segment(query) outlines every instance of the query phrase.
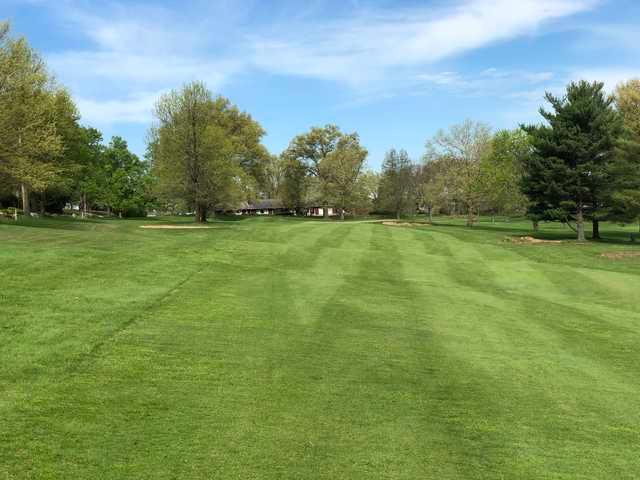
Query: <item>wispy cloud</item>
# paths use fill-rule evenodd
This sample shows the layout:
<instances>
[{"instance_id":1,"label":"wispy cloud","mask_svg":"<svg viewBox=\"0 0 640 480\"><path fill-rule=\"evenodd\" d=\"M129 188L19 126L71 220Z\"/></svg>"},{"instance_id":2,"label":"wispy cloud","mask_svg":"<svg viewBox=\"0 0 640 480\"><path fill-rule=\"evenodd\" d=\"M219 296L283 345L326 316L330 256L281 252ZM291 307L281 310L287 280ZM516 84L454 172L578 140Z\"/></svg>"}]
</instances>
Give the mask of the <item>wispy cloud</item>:
<instances>
[{"instance_id":1,"label":"wispy cloud","mask_svg":"<svg viewBox=\"0 0 640 480\"><path fill-rule=\"evenodd\" d=\"M193 80L204 80L214 90L221 88L233 74L245 67L245 62L231 50L216 45L229 30L230 25L226 24L209 9L212 19L198 19L162 8L118 3L103 4L100 14L84 9L73 1L63 1L51 7L69 30L84 37L89 42L85 48L52 52L47 55L48 63L63 83L70 86L78 98L78 105L84 121L100 126L119 122L149 123L151 111L159 93ZM229 5L221 14L231 18L231 9ZM220 56L211 56L211 49L222 51ZM210 29L219 35L210 35ZM221 4L215 8L222 9L225 5Z\"/></svg>"},{"instance_id":2,"label":"wispy cloud","mask_svg":"<svg viewBox=\"0 0 640 480\"><path fill-rule=\"evenodd\" d=\"M316 25L306 23L289 25L269 35L259 34L251 38L254 63L273 72L333 79L354 84L362 83L381 76L390 69L431 64L476 49L533 32L548 22L593 8L597 3L592 0L520 0L516 2L509 0L467 0L445 9L422 8L388 11L366 11L348 20L337 20Z\"/></svg>"},{"instance_id":3,"label":"wispy cloud","mask_svg":"<svg viewBox=\"0 0 640 480\"><path fill-rule=\"evenodd\" d=\"M157 100L164 91L157 91L155 92L140 92L134 93L122 99L110 99L98 101L94 99L81 96L76 97L76 102L85 122L92 125L111 125L115 123L140 123L147 124L152 122L152 110L153 106Z\"/></svg>"},{"instance_id":4,"label":"wispy cloud","mask_svg":"<svg viewBox=\"0 0 640 480\"><path fill-rule=\"evenodd\" d=\"M640 78L640 68L636 69L615 66L613 67L603 67L582 69L580 68L575 69L570 73L569 80L578 80L599 81L603 82L607 91L612 92L619 83L635 78Z\"/></svg>"},{"instance_id":5,"label":"wispy cloud","mask_svg":"<svg viewBox=\"0 0 640 480\"><path fill-rule=\"evenodd\" d=\"M146 122L154 100L148 92L163 91L194 79L204 80L213 89L219 89L241 72L261 70L280 75L311 77L353 86L371 98L392 96L395 85L410 86L414 89L451 86L471 91L483 86L504 84L517 75L522 83L550 80L551 72L510 72L489 69L472 79L450 71L427 73L429 67L467 52L521 36L534 34L553 21L592 9L598 2L593 0L461 0L442 8L420 7L385 9L350 8L349 14L320 20L306 8L294 16L273 14L258 25L251 22L251 2L240 3L229 0L207 5L206 12L197 16L186 7L183 13L164 8L126 3L103 4L98 12L72 0L61 0L49 5L70 29L89 40L87 48L50 52L48 58L51 66L80 99L80 109L86 119L100 123L127 122Z\"/></svg>"}]
</instances>

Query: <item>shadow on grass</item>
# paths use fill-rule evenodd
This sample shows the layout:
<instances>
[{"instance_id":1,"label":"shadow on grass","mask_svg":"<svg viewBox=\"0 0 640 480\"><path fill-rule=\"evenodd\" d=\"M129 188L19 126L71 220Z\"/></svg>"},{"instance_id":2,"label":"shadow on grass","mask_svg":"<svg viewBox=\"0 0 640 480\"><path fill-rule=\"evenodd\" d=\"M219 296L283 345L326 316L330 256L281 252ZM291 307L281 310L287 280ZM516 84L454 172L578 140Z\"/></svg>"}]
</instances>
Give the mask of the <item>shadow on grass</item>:
<instances>
[{"instance_id":1,"label":"shadow on grass","mask_svg":"<svg viewBox=\"0 0 640 480\"><path fill-rule=\"evenodd\" d=\"M8 219L0 219L0 225L19 227L56 229L65 230L82 230L88 227L98 225L103 225L106 223L101 219L81 219L68 216L60 216L56 217L19 218L17 221Z\"/></svg>"},{"instance_id":2,"label":"shadow on grass","mask_svg":"<svg viewBox=\"0 0 640 480\"><path fill-rule=\"evenodd\" d=\"M439 221L437 220L432 223L433 226L449 228L453 228L458 230L471 232L476 231L483 231L497 233L502 233L511 236L530 236L536 239L543 240L576 240L576 233L568 227L561 227L559 223L545 224L548 226L553 225L554 228L562 228L562 230L545 230L543 225L541 230L535 231L531 228L525 228L516 224L502 223L489 224L485 223L477 223L472 227L453 221ZM640 245L639 241L633 242L633 236L640 238L635 232L620 230L612 230L612 224L601 226L601 239L592 239L590 230L586 232L588 243L619 245Z\"/></svg>"}]
</instances>

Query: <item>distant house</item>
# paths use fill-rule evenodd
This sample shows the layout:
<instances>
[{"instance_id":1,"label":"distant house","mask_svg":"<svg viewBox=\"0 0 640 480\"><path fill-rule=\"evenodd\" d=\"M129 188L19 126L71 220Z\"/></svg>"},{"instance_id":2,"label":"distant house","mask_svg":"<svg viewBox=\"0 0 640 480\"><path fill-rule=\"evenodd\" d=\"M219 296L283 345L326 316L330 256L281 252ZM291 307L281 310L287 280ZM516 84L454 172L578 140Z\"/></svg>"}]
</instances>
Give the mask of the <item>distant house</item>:
<instances>
[{"instance_id":1,"label":"distant house","mask_svg":"<svg viewBox=\"0 0 640 480\"><path fill-rule=\"evenodd\" d=\"M295 210L285 207L283 203L280 199L261 199L251 202L243 202L231 208L219 208L215 210L219 213L225 213L239 215L255 215L259 216L266 215L296 215ZM303 216L318 217L324 217L324 206L310 206L302 209ZM333 207L328 207L328 215L333 216L338 215L338 210Z\"/></svg>"},{"instance_id":2,"label":"distant house","mask_svg":"<svg viewBox=\"0 0 640 480\"><path fill-rule=\"evenodd\" d=\"M321 207L316 206L306 207L306 216L319 217L324 216L324 208L326 207L320 206ZM333 216L338 214L336 209L333 207L327 207L328 211L328 216Z\"/></svg>"},{"instance_id":3,"label":"distant house","mask_svg":"<svg viewBox=\"0 0 640 480\"><path fill-rule=\"evenodd\" d=\"M238 213L244 215L276 215L289 214L290 210L284 206L282 201L278 199L262 199L251 202L245 202L237 212Z\"/></svg>"},{"instance_id":4,"label":"distant house","mask_svg":"<svg viewBox=\"0 0 640 480\"><path fill-rule=\"evenodd\" d=\"M238 215L278 215L289 214L290 210L284 206L281 200L277 199L261 199L251 202L242 202L239 204L232 207L222 208L217 208L216 211L220 213L226 213Z\"/></svg>"}]
</instances>

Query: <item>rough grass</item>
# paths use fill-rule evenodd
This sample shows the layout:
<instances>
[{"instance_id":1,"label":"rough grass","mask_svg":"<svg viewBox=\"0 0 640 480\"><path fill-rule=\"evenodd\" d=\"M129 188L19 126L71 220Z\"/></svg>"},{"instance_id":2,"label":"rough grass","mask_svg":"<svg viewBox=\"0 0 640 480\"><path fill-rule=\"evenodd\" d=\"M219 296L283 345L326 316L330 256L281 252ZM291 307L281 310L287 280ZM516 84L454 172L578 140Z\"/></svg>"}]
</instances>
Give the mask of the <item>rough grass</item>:
<instances>
[{"instance_id":1,"label":"rough grass","mask_svg":"<svg viewBox=\"0 0 640 480\"><path fill-rule=\"evenodd\" d=\"M249 478L630 479L640 478L640 308L638 304L640 269L639 247L627 243L629 229L604 225L605 241L596 243L520 244L508 238L530 235L528 223L483 223L469 230L456 220L442 219L434 225L391 228L378 223L342 223L270 218L219 222L210 230L143 230L148 221L35 220L19 225L0 223L0 479ZM558 225L544 225L538 238L567 239L572 233Z\"/></svg>"}]
</instances>

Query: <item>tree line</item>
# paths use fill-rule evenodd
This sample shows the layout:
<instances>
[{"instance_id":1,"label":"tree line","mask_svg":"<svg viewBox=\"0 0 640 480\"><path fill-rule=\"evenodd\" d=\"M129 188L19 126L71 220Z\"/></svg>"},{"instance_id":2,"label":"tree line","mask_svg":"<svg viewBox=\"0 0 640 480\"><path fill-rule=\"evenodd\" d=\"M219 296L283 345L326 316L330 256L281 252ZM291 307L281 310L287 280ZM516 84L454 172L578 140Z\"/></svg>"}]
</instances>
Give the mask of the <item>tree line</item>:
<instances>
[{"instance_id":1,"label":"tree line","mask_svg":"<svg viewBox=\"0 0 640 480\"><path fill-rule=\"evenodd\" d=\"M343 132L337 125L316 126L294 137L282 154L272 155L262 143L265 131L256 120L223 97L213 95L202 82L193 82L160 97L155 106L144 159L135 156L121 137L114 137L106 145L99 130L81 125L79 113L69 93L49 73L45 63L24 38L11 38L8 23L0 23L0 206L20 205L27 216L34 207L43 212L61 211L65 205L73 205L83 215L95 209L120 216L141 215L152 208L167 212L193 212L196 221L205 222L212 213L234 210L241 202L264 198L279 198L291 213L303 214L310 206L336 210L340 217L376 212L399 217L422 212L432 221L435 214L464 215L469 226L475 225L480 215L528 215L535 229L540 221L561 221L573 228L579 240L585 239L585 222L592 222L594 239L599 237L599 221L634 222L640 217L640 80L631 80L618 86L613 96L606 93L602 83L581 81L569 84L563 97L545 94L549 109L541 108L542 123L494 132L488 124L469 120L436 133L425 145L425 153L419 161L412 160L405 150L392 149L386 153L380 173L367 168L367 151L356 132Z\"/></svg>"},{"instance_id":2,"label":"tree line","mask_svg":"<svg viewBox=\"0 0 640 480\"><path fill-rule=\"evenodd\" d=\"M603 219L625 223L638 222L640 218L640 80L634 79L619 85L613 95L605 94L603 82L570 82L562 98L547 92L545 98L551 109L540 108L540 114L546 122L535 125L522 125L516 130L503 130L493 134L488 125L468 120L438 133L427 142L423 162L415 165L404 151L389 150L382 167L378 199L380 206L398 215L423 209L430 218L434 212L467 215L467 225L472 226L480 214L526 215L531 219L535 231L540 221L561 221L573 229L578 240L585 240L585 222L592 222L593 238L600 239L599 224Z\"/></svg>"},{"instance_id":3,"label":"tree line","mask_svg":"<svg viewBox=\"0 0 640 480\"><path fill-rule=\"evenodd\" d=\"M79 206L80 215L95 208L121 215L142 213L148 200L148 165L129 151L123 138L115 137L105 145L101 133L96 129L80 125L78 111L68 91L57 83L39 54L31 48L25 38L13 39L9 34L9 23L0 23L0 206L21 206L24 214L29 215L34 208L42 212L61 212L66 204L73 202Z\"/></svg>"}]
</instances>

